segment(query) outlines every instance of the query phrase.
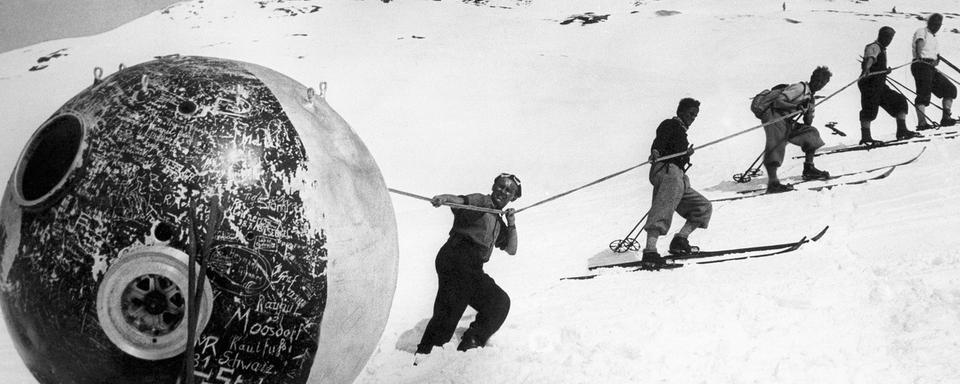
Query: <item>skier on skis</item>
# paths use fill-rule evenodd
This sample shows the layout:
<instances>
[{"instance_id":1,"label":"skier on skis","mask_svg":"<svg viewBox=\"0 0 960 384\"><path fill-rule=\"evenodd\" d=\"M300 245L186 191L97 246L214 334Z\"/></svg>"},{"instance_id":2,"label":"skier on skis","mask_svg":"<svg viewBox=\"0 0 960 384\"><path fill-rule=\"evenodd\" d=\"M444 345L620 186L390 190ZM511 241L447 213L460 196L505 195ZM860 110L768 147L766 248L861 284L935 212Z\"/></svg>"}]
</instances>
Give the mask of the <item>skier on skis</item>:
<instances>
[{"instance_id":1,"label":"skier on skis","mask_svg":"<svg viewBox=\"0 0 960 384\"><path fill-rule=\"evenodd\" d=\"M786 86L759 117L764 124L799 110L803 110L803 124L797 124L789 119L783 119L765 126L766 142L764 154L764 164L768 177L767 193L777 193L792 190L793 186L781 184L777 172L783 161L787 142L800 146L805 154L805 160L802 174L803 180L828 179L830 174L813 166L815 151L824 145L818 130L811 125L814 119L815 93L824 87L829 81L832 74L826 66L816 67L811 76L809 83L801 82Z\"/></svg>"},{"instance_id":2,"label":"skier on skis","mask_svg":"<svg viewBox=\"0 0 960 384\"><path fill-rule=\"evenodd\" d=\"M457 349L463 351L484 346L490 336L496 332L503 323L509 311L510 301L508 296L483 269L483 264L489 260L494 247L504 250L511 255L516 255L518 241L513 208L505 211L506 223L496 214L457 208L452 208L454 219L448 239L438 252L435 263L439 283L432 316L427 325L417 349L416 354L429 354L434 346L441 346L450 340L462 315L468 305L477 310L476 318L462 336ZM501 209L521 196L522 191L520 181L515 175L504 173L494 178L491 195L478 194L456 195L444 194L433 197L431 202L436 208L445 203L451 203L496 209Z\"/></svg>"},{"instance_id":3,"label":"skier on skis","mask_svg":"<svg viewBox=\"0 0 960 384\"><path fill-rule=\"evenodd\" d=\"M883 145L881 141L873 140L871 133L871 122L876 119L880 107L896 119L896 139L901 140L922 136L915 132L908 130L905 121L908 110L906 98L901 94L889 88L886 83L888 74L891 70L887 67L886 50L895 35L895 31L892 27L884 26L879 31L876 41L866 45L863 57L861 79L857 82L861 93L861 109L860 113L861 135L860 144L868 146ZM866 77L870 73L883 72Z\"/></svg>"},{"instance_id":4,"label":"skier on skis","mask_svg":"<svg viewBox=\"0 0 960 384\"><path fill-rule=\"evenodd\" d=\"M932 129L924 110L930 103L931 93L942 99L943 112L940 124L942 126L951 126L956 124L956 120L951 117L951 105L957 94L957 89L936 68L940 61L939 49L936 34L942 26L943 15L936 13L928 18L926 27L918 29L913 36L913 57L915 62L911 64L911 72L915 78L916 92L915 106L918 117L918 125L917 130Z\"/></svg>"},{"instance_id":5,"label":"skier on skis","mask_svg":"<svg viewBox=\"0 0 960 384\"><path fill-rule=\"evenodd\" d=\"M689 168L690 160L693 150L687 139L687 132L698 115L700 102L691 98L685 98L679 101L675 117L665 120L658 126L655 138L651 147L649 180L653 187L652 203L644 229L647 233L646 247L643 249L641 263L645 268L657 269L663 266L664 262L657 250L657 240L669 230L674 212L686 219L685 224L672 240L668 251L673 254L689 254L697 250L689 244L688 236L697 228L707 228L712 212L712 203L691 187L689 178L684 172ZM658 158L683 152L685 155L662 160Z\"/></svg>"}]
</instances>

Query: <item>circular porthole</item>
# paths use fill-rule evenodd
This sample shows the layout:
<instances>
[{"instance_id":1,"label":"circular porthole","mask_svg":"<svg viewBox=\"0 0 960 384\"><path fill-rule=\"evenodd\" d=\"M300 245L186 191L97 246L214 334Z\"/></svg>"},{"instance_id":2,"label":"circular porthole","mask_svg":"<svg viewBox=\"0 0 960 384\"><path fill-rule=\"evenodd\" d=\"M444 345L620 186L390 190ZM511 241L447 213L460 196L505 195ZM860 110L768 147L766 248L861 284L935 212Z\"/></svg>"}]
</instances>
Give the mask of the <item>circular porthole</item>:
<instances>
[{"instance_id":1,"label":"circular porthole","mask_svg":"<svg viewBox=\"0 0 960 384\"><path fill-rule=\"evenodd\" d=\"M66 114L51 119L32 136L20 158L15 179L16 185L15 197L22 206L34 206L47 200L63 187L72 171L76 166L81 155L86 132L80 119L74 115Z\"/></svg>"},{"instance_id":2,"label":"circular porthole","mask_svg":"<svg viewBox=\"0 0 960 384\"><path fill-rule=\"evenodd\" d=\"M163 242L167 242L171 240L176 234L176 229L170 224L166 222L159 222L153 226L152 231L154 238L159 241Z\"/></svg>"},{"instance_id":3,"label":"circular porthole","mask_svg":"<svg viewBox=\"0 0 960 384\"><path fill-rule=\"evenodd\" d=\"M187 116L191 116L197 112L198 108L197 104L189 100L185 100L180 103L177 108L177 111L182 114Z\"/></svg>"}]
</instances>

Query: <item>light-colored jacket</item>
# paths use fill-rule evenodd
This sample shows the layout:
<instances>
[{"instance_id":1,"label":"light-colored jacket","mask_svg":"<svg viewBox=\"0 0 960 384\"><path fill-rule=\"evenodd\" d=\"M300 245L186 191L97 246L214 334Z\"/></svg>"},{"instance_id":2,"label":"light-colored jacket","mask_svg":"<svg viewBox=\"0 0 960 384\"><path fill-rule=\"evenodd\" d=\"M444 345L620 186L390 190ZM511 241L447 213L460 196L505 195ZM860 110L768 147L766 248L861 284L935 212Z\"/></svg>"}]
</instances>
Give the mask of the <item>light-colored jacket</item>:
<instances>
[{"instance_id":1,"label":"light-colored jacket","mask_svg":"<svg viewBox=\"0 0 960 384\"><path fill-rule=\"evenodd\" d=\"M804 122L809 125L812 121L814 116L814 93L806 82L800 82L792 84L782 90L780 94L772 105L772 109L777 111L789 113L793 112L800 108L806 108L804 115Z\"/></svg>"}]
</instances>

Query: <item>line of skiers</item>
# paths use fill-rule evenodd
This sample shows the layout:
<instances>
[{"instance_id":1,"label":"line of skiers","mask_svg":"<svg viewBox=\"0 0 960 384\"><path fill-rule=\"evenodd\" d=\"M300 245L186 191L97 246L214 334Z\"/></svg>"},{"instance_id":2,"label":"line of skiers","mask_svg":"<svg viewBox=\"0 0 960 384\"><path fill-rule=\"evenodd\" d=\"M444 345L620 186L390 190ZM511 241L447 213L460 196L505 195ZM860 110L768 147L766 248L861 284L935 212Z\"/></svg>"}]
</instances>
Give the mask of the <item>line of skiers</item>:
<instances>
[{"instance_id":1,"label":"line of skiers","mask_svg":"<svg viewBox=\"0 0 960 384\"><path fill-rule=\"evenodd\" d=\"M516 253L518 240L513 208L505 211L506 222L495 214L452 208L454 218L448 239L438 252L435 262L438 279L438 289L432 314L416 351L415 365L436 346L441 346L450 340L467 306L477 309L476 318L462 336L457 349L463 351L484 346L489 338L504 322L510 307L509 295L482 269L496 247L512 255ZM660 123L651 146L649 180L653 187L652 202L644 228L647 238L641 261L646 268L657 269L666 263L657 250L658 239L669 232L674 211L687 220L670 242L669 253L686 254L697 251L697 247L691 246L688 237L696 228L707 228L712 214L712 203L693 188L686 173L693 150L687 138L688 130L698 116L700 103L691 97L679 101L675 116ZM803 180L828 179L830 174L814 166L814 154L824 143L817 129L813 127L815 94L829 82L831 73L827 67L821 66L814 70L808 82L777 86L756 96L750 108L765 125L766 140L763 158L768 177L767 194L793 190L792 186L780 182L776 171L783 162L786 142L799 146L806 155L802 175ZM886 76L890 71L887 66L886 49L896 33L891 27L882 27L876 40L865 47L861 76L858 86L861 92L861 145L880 145L872 138L870 125L881 107L897 120L897 140L921 136L906 128L907 98L887 87ZM931 128L925 109L930 103L930 93L943 99L943 115L939 124L945 126L955 125L950 109L957 90L935 67L941 62L936 35L942 24L943 15L933 14L913 36L913 56L916 61L910 66L918 89L914 104L918 117L918 130ZM517 176L504 173L494 179L491 194L437 195L431 201L435 207L450 203L500 209L521 196L521 183ZM783 118L802 109L802 122ZM661 157L684 152L682 156L656 161Z\"/></svg>"},{"instance_id":2,"label":"line of skiers","mask_svg":"<svg viewBox=\"0 0 960 384\"><path fill-rule=\"evenodd\" d=\"M677 116L661 122L651 148L651 159L687 150L687 155L651 165L650 181L653 186L652 205L644 229L648 235L641 261L647 268L657 269L665 263L657 249L657 240L669 230L673 212L677 213L687 221L669 244L670 254L689 254L697 249L689 244L688 236L695 228L707 228L712 210L711 203L691 187L685 172L692 150L688 150L687 131L699 112L699 101L684 98L678 105ZM763 163L768 175L767 193L777 193L792 190L792 186L780 182L777 171L783 160L786 142L800 146L805 155L802 174L804 181L830 178L829 172L817 168L814 164L815 151L825 145L817 129L812 126L815 109L815 94L829 82L831 74L826 66L814 69L809 81L786 85L780 85L756 95L751 106L753 112L765 125L766 142L763 154ZM871 125L881 107L897 120L896 138L900 140L920 137L919 133L907 129L906 118L908 110L906 96L887 87L887 75L891 71L887 65L886 50L895 35L894 28L886 26L879 30L877 40L866 45L858 87L861 92L861 145L874 146L883 144L871 137ZM942 99L942 115L939 126L954 126L957 121L951 115L951 107L958 90L936 67L941 61L936 34L942 25L943 15L934 13L928 18L926 26L917 30L913 35L911 72L915 80L917 94L914 103L918 118L917 131L934 128L926 112L932 94ZM802 124L784 117L802 109Z\"/></svg>"}]
</instances>

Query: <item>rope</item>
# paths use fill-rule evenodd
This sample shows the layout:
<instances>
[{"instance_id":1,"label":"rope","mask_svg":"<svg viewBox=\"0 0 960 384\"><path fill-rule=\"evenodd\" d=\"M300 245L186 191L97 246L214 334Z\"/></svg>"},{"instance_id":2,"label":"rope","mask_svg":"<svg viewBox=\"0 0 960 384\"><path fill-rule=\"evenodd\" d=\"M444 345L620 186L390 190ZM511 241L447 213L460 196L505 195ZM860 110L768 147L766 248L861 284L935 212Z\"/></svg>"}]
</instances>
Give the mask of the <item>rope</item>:
<instances>
[{"instance_id":1,"label":"rope","mask_svg":"<svg viewBox=\"0 0 960 384\"><path fill-rule=\"evenodd\" d=\"M502 215L506 213L502 210L466 205L454 203L444 202L440 204L454 208L477 211ZM418 195L411 193L391 188L387 188L390 192L426 201L432 202L432 199L427 197Z\"/></svg>"},{"instance_id":2,"label":"rope","mask_svg":"<svg viewBox=\"0 0 960 384\"><path fill-rule=\"evenodd\" d=\"M552 201L580 190L607 180L625 173L641 166L652 163L649 160L593 181L587 184L553 196L517 210L516 214L531 208ZM727 140L732 138L749 132L781 121L799 114L804 110L798 110L791 113L762 124L751 127L746 129L720 138L702 145L693 148L693 150L698 150ZM863 78L887 72L887 70L872 72L858 78L817 102L815 106L820 105L854 84ZM662 161L685 155L689 152L685 151L658 158L657 161ZM912 64L912 61L890 69L891 71Z\"/></svg>"},{"instance_id":3,"label":"rope","mask_svg":"<svg viewBox=\"0 0 960 384\"><path fill-rule=\"evenodd\" d=\"M702 149L769 125L777 123L805 112L805 110L801 109L772 120L717 139L702 145L693 147L689 150L657 158L656 163L685 155L691 151ZM654 161L648 160L638 164L595 180L586 184L539 201L515 211L516 214L526 210L555 200L567 195L608 180L645 165L652 163ZM820 105L864 78L888 72L885 70L868 73L852 81L814 104L814 106ZM491 213L502 215L505 211L446 202L441 204L456 208ZM430 198L391 188L387 188L390 192L426 201L433 202ZM890 69L890 71L912 64L914 60Z\"/></svg>"}]
</instances>

